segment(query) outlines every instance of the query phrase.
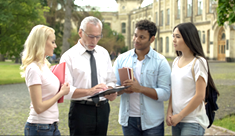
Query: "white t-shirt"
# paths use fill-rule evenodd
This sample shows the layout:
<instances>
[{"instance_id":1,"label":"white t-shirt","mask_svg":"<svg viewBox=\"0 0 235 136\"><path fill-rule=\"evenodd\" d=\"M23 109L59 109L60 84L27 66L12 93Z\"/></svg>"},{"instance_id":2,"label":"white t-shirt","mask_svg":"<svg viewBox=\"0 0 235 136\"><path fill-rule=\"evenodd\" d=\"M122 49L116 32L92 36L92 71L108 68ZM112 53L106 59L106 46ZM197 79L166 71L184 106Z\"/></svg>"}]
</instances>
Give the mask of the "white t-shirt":
<instances>
[{"instance_id":1,"label":"white t-shirt","mask_svg":"<svg viewBox=\"0 0 235 136\"><path fill-rule=\"evenodd\" d=\"M129 114L131 114L128 116L133 117L140 117L140 93L134 93L136 92L130 94L130 112ZM143 60L141 61L137 60L136 68L134 72L134 76L140 84L141 69Z\"/></svg>"},{"instance_id":2,"label":"white t-shirt","mask_svg":"<svg viewBox=\"0 0 235 136\"><path fill-rule=\"evenodd\" d=\"M185 66L181 68L178 67L178 63L179 57L177 57L172 64L171 82L172 84L172 101L173 115L180 113L188 104L194 96L196 92L196 82L200 75L205 81L207 85L208 78L208 74L207 72L208 70L206 61L204 58L200 57L200 59L197 59L194 66L195 80L194 82L194 80L191 69L195 58L188 64ZM181 122L195 123L199 123L202 127L206 129L209 124L209 121L207 115L206 116L205 105L203 101L195 110L181 120Z\"/></svg>"},{"instance_id":3,"label":"white t-shirt","mask_svg":"<svg viewBox=\"0 0 235 136\"><path fill-rule=\"evenodd\" d=\"M37 84L39 84L41 85L42 97L42 101L48 100L49 99L56 95L59 89L60 83L58 79L50 70L47 66L46 64L42 66L42 70L41 71L36 63L37 62L34 62L27 66L25 73L25 79L27 87ZM28 116L27 122L31 123L50 124L51 124L56 121L59 121L58 116L59 118L59 113L58 109L57 102L48 109L45 111L39 114L37 114L33 107L33 105L31 101L30 109L29 118Z\"/></svg>"}]
</instances>

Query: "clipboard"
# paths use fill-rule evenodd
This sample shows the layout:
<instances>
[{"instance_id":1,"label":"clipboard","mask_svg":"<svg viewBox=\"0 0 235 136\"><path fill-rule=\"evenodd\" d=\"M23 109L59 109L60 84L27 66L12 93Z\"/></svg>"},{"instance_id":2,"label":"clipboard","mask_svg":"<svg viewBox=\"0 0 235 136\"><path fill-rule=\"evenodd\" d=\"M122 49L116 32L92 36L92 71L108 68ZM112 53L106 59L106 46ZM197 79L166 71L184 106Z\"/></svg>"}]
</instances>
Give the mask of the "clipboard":
<instances>
[{"instance_id":1,"label":"clipboard","mask_svg":"<svg viewBox=\"0 0 235 136\"><path fill-rule=\"evenodd\" d=\"M96 97L100 97L111 94L117 92L121 91L131 86L117 86L117 87L110 89L108 89L104 91L97 93L92 96L88 97L88 99Z\"/></svg>"}]
</instances>

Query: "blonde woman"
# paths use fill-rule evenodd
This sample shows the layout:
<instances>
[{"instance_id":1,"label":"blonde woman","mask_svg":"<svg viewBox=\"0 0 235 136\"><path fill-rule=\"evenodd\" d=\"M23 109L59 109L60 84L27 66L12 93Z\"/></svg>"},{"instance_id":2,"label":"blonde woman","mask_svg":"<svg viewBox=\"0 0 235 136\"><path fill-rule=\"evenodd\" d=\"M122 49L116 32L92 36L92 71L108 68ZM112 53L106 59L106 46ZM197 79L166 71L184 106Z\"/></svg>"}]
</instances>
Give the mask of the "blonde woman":
<instances>
[{"instance_id":1,"label":"blonde woman","mask_svg":"<svg viewBox=\"0 0 235 136\"><path fill-rule=\"evenodd\" d=\"M26 136L33 135L56 135L56 136L60 135L60 131L58 129L59 113L57 103L58 99L65 95L69 93L70 88L68 83L63 84L59 92L58 92L60 84L58 78L49 70L50 63L47 61L46 56L53 56L53 51L56 47L54 29L44 25L36 25L31 31L25 43L24 48L21 69L25 72L21 73L23 78L25 77L26 84L28 88L30 95L31 100L30 111L29 116L26 123L24 133Z\"/></svg>"}]
</instances>

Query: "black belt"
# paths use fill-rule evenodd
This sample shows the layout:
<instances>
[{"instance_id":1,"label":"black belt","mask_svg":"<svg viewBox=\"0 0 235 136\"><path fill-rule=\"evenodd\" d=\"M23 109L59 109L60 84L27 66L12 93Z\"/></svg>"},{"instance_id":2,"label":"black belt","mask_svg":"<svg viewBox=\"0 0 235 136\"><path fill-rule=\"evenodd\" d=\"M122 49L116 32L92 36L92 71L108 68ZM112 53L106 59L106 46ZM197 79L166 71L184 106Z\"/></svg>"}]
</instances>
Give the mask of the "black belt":
<instances>
[{"instance_id":1,"label":"black belt","mask_svg":"<svg viewBox=\"0 0 235 136\"><path fill-rule=\"evenodd\" d=\"M107 103L108 103L108 100L107 99L103 101L99 101L96 105L93 101L81 100L71 100L72 103L81 104L88 105L92 105L98 107Z\"/></svg>"},{"instance_id":2,"label":"black belt","mask_svg":"<svg viewBox=\"0 0 235 136\"><path fill-rule=\"evenodd\" d=\"M42 123L29 123L28 121L29 125L31 125L36 126ZM51 125L58 126L59 122L55 122L51 124L47 124L47 125Z\"/></svg>"}]
</instances>

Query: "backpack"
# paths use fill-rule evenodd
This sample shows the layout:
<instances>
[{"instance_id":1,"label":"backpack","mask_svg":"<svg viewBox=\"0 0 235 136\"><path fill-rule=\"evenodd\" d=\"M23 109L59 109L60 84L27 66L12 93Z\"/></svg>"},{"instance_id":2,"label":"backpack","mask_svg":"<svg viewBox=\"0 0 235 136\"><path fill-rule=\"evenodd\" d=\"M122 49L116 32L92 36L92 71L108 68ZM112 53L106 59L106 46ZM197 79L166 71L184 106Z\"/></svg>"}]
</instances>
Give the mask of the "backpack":
<instances>
[{"instance_id":1,"label":"backpack","mask_svg":"<svg viewBox=\"0 0 235 136\"><path fill-rule=\"evenodd\" d=\"M205 105L206 113L208 117L209 121L209 126L206 128L210 128L210 127L212 124L214 120L215 114L215 110L216 112L219 108L216 102L217 100L218 93L217 92L209 83L206 88L207 89L209 89L209 93L205 98ZM195 81L194 65L197 59L198 58L196 58L192 66L192 69L191 69L194 80ZM205 69L205 66L204 67Z\"/></svg>"}]
</instances>

